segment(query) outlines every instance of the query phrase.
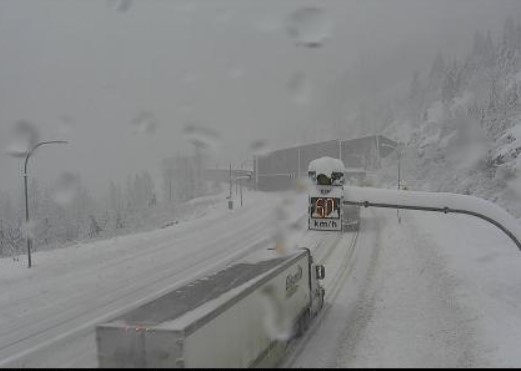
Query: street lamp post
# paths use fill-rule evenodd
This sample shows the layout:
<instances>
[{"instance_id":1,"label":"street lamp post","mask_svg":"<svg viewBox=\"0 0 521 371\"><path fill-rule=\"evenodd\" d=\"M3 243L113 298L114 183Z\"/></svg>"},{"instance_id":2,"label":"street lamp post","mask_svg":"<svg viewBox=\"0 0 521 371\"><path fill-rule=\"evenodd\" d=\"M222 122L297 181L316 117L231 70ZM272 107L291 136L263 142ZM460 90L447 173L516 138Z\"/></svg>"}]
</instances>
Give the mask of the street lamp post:
<instances>
[{"instance_id":1,"label":"street lamp post","mask_svg":"<svg viewBox=\"0 0 521 371\"><path fill-rule=\"evenodd\" d=\"M51 144L64 144L69 143L66 141L46 141L35 144L27 154L25 160L23 178L24 176L25 198L26 224L26 228L27 230L29 223L29 215L28 192L28 177L27 168L29 159L36 149L41 146ZM32 267L31 258L31 254L32 240L29 232L26 230L27 253L28 255L28 268Z\"/></svg>"}]
</instances>

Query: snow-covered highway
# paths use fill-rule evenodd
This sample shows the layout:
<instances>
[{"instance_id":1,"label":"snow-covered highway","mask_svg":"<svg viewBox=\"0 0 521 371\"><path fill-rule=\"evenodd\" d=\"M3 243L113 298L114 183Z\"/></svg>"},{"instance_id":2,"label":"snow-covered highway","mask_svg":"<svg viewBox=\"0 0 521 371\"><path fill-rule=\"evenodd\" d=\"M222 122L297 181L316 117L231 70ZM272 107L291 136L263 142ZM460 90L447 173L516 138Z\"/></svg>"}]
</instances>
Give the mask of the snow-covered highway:
<instances>
[{"instance_id":1,"label":"snow-covered highway","mask_svg":"<svg viewBox=\"0 0 521 371\"><path fill-rule=\"evenodd\" d=\"M350 275L330 306L329 313L292 363L293 367L520 367L521 358L518 352L521 298L521 256L513 243L496 228L480 220L468 217L402 211L402 223L398 224L395 210L364 210L362 228L353 259L357 260Z\"/></svg>"},{"instance_id":2,"label":"snow-covered highway","mask_svg":"<svg viewBox=\"0 0 521 371\"><path fill-rule=\"evenodd\" d=\"M363 209L360 233L300 231L297 245L311 247L316 260L326 266L326 307L308 332L289 354L283 367L431 367L520 366L521 358L518 353L521 297L521 256L512 242L495 227L470 217L401 211L402 223L398 223L395 210ZM4 367L97 367L94 325L186 282L217 269L252 251L273 245L275 208L282 203L291 220L297 220L305 211L305 195L298 196L293 204L280 195L251 192L248 205L232 212L225 209L222 200L202 217L165 229L52 251L35 254L35 266L30 270L8 259L0 261L0 286L4 294L0 298L0 365Z\"/></svg>"},{"instance_id":3,"label":"snow-covered highway","mask_svg":"<svg viewBox=\"0 0 521 371\"><path fill-rule=\"evenodd\" d=\"M281 200L280 195L250 194L247 206L228 212L222 199L219 207L203 217L189 222L153 232L116 238L82 246L34 254L35 266L30 270L7 259L1 262L0 285L4 294L0 298L0 365L15 367L96 367L94 325L131 307L136 306L175 287L218 268L253 250L266 248L272 241L272 224L274 208ZM292 208L287 206L291 218L296 219L302 216L305 206Z\"/></svg>"}]
</instances>

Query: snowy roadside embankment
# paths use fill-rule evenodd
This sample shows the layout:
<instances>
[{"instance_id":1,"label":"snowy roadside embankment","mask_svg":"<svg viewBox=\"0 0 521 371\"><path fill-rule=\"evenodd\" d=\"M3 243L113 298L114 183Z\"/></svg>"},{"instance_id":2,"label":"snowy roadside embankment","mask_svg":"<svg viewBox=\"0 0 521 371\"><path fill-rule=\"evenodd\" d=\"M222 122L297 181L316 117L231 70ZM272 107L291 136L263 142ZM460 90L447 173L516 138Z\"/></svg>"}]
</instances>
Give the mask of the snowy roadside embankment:
<instances>
[{"instance_id":1,"label":"snowy roadside embankment","mask_svg":"<svg viewBox=\"0 0 521 371\"><path fill-rule=\"evenodd\" d=\"M454 291L459 303L473 313L470 324L479 334L480 345L478 349L487 366L502 367L521 367L521 355L519 351L521 320L521 255L510 240L497 229L478 219L464 216L444 216L429 214L408 213L406 217L412 229L423 235L423 241L431 241L431 245L444 260L447 272L454 280Z\"/></svg>"},{"instance_id":2,"label":"snowy roadside embankment","mask_svg":"<svg viewBox=\"0 0 521 371\"><path fill-rule=\"evenodd\" d=\"M467 106L464 104L453 112L444 110L440 102L435 102L428 111L427 120L417 127L398 123L387 128L385 132L389 137L401 140L405 144L401 150L401 182L410 189L439 192L449 192L476 196L494 202L518 218L521 218L521 152L521 114L510 118L510 127L496 139L488 138L479 127L479 122L475 122L464 116L461 112ZM398 160L397 155L392 155L382 161L381 178L386 187L396 189Z\"/></svg>"}]
</instances>

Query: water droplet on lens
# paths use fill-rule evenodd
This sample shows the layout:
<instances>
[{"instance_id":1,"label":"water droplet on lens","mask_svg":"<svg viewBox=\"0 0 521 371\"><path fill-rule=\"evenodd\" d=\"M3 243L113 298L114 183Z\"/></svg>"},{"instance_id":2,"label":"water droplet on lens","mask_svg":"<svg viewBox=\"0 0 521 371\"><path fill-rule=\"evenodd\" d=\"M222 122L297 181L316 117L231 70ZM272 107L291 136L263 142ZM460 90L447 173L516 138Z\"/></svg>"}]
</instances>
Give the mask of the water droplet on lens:
<instances>
[{"instance_id":1,"label":"water droplet on lens","mask_svg":"<svg viewBox=\"0 0 521 371\"><path fill-rule=\"evenodd\" d=\"M326 14L322 9L314 7L306 7L296 11L287 19L287 30L289 35L293 39L297 46L302 46L310 48L314 48L322 46L330 37L331 33L332 25Z\"/></svg>"},{"instance_id":2,"label":"water droplet on lens","mask_svg":"<svg viewBox=\"0 0 521 371\"><path fill-rule=\"evenodd\" d=\"M192 0L193 1L187 1L183 3L184 2L179 2L180 6L178 6L177 10L186 14L190 14L194 13L197 9L197 2Z\"/></svg>"},{"instance_id":3,"label":"water droplet on lens","mask_svg":"<svg viewBox=\"0 0 521 371\"><path fill-rule=\"evenodd\" d=\"M134 126L134 134L145 134L150 135L154 134L158 126L159 121L157 119L151 112L146 111L141 111L130 123Z\"/></svg>"},{"instance_id":4,"label":"water droplet on lens","mask_svg":"<svg viewBox=\"0 0 521 371\"><path fill-rule=\"evenodd\" d=\"M305 74L301 72L297 72L292 76L288 82L287 87L295 103L299 105L305 105L309 103L311 99L311 88L307 78Z\"/></svg>"},{"instance_id":5,"label":"water droplet on lens","mask_svg":"<svg viewBox=\"0 0 521 371\"><path fill-rule=\"evenodd\" d=\"M227 7L222 7L217 9L215 15L215 19L216 23L220 24L227 23L231 21L233 17L233 13L231 9Z\"/></svg>"},{"instance_id":6,"label":"water droplet on lens","mask_svg":"<svg viewBox=\"0 0 521 371\"><path fill-rule=\"evenodd\" d=\"M183 84L189 86L191 86L201 81L202 78L201 75L193 73L186 73L183 79Z\"/></svg>"},{"instance_id":7,"label":"water droplet on lens","mask_svg":"<svg viewBox=\"0 0 521 371\"><path fill-rule=\"evenodd\" d=\"M71 116L67 115L63 115L59 117L58 129L57 131L59 135L64 136L71 134L74 128L74 120Z\"/></svg>"},{"instance_id":8,"label":"water droplet on lens","mask_svg":"<svg viewBox=\"0 0 521 371\"><path fill-rule=\"evenodd\" d=\"M36 232L38 225L37 221L31 220L31 221L22 223L22 229L21 227L22 234L24 238L34 239L36 235Z\"/></svg>"},{"instance_id":9,"label":"water droplet on lens","mask_svg":"<svg viewBox=\"0 0 521 371\"><path fill-rule=\"evenodd\" d=\"M65 172L60 175L53 189L53 198L59 205L65 206L72 202L78 193L80 186L80 181L79 176L68 172Z\"/></svg>"},{"instance_id":10,"label":"water droplet on lens","mask_svg":"<svg viewBox=\"0 0 521 371\"><path fill-rule=\"evenodd\" d=\"M183 132L186 140L195 146L202 149L217 149L219 145L220 136L218 132L214 130L195 123L190 123L184 126Z\"/></svg>"},{"instance_id":11,"label":"water droplet on lens","mask_svg":"<svg viewBox=\"0 0 521 371\"><path fill-rule=\"evenodd\" d=\"M10 155L14 157L25 157L32 148L32 147L38 143L40 137L38 128L33 124L24 120L17 121L11 131L9 143L5 151Z\"/></svg>"},{"instance_id":12,"label":"water droplet on lens","mask_svg":"<svg viewBox=\"0 0 521 371\"><path fill-rule=\"evenodd\" d=\"M243 77L244 76L244 72L242 68L238 67L232 67L229 72L229 76L233 79L239 79Z\"/></svg>"},{"instance_id":13,"label":"water droplet on lens","mask_svg":"<svg viewBox=\"0 0 521 371\"><path fill-rule=\"evenodd\" d=\"M264 313L262 318L265 332L271 340L286 341L292 337L292 325L288 310L279 296L276 289L273 285L268 285L261 290L261 294L259 298Z\"/></svg>"},{"instance_id":14,"label":"water droplet on lens","mask_svg":"<svg viewBox=\"0 0 521 371\"><path fill-rule=\"evenodd\" d=\"M260 32L267 33L273 33L278 32L281 28L281 24L276 19L272 18L265 18L265 19L259 21L255 24L256 30L257 28Z\"/></svg>"},{"instance_id":15,"label":"water droplet on lens","mask_svg":"<svg viewBox=\"0 0 521 371\"><path fill-rule=\"evenodd\" d=\"M296 184L296 192L299 193L308 193L312 188L314 186L310 179L306 177L307 178L303 178L297 179Z\"/></svg>"},{"instance_id":16,"label":"water droplet on lens","mask_svg":"<svg viewBox=\"0 0 521 371\"><path fill-rule=\"evenodd\" d=\"M133 0L107 0L107 5L112 8L113 8L117 11L123 13L127 12L133 5Z\"/></svg>"},{"instance_id":17,"label":"water droplet on lens","mask_svg":"<svg viewBox=\"0 0 521 371\"><path fill-rule=\"evenodd\" d=\"M270 151L267 140L259 139L261 140L256 140L252 142L251 141L250 148L251 152L256 156L263 156L267 155Z\"/></svg>"}]
</instances>

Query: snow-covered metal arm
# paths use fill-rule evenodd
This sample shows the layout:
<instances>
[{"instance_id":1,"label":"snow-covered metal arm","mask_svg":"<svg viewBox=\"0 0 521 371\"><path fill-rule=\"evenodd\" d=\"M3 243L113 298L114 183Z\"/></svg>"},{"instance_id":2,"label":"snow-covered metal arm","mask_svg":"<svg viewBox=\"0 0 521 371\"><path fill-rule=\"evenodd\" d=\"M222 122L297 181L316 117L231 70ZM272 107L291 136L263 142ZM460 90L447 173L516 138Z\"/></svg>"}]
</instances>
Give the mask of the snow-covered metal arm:
<instances>
[{"instance_id":1,"label":"snow-covered metal arm","mask_svg":"<svg viewBox=\"0 0 521 371\"><path fill-rule=\"evenodd\" d=\"M508 235L521 251L521 226L515 218L504 210L495 204L477 197L450 193L408 191L346 186L344 189L344 205L356 205L364 207L371 207L425 211L471 215L482 219L494 225Z\"/></svg>"}]
</instances>

